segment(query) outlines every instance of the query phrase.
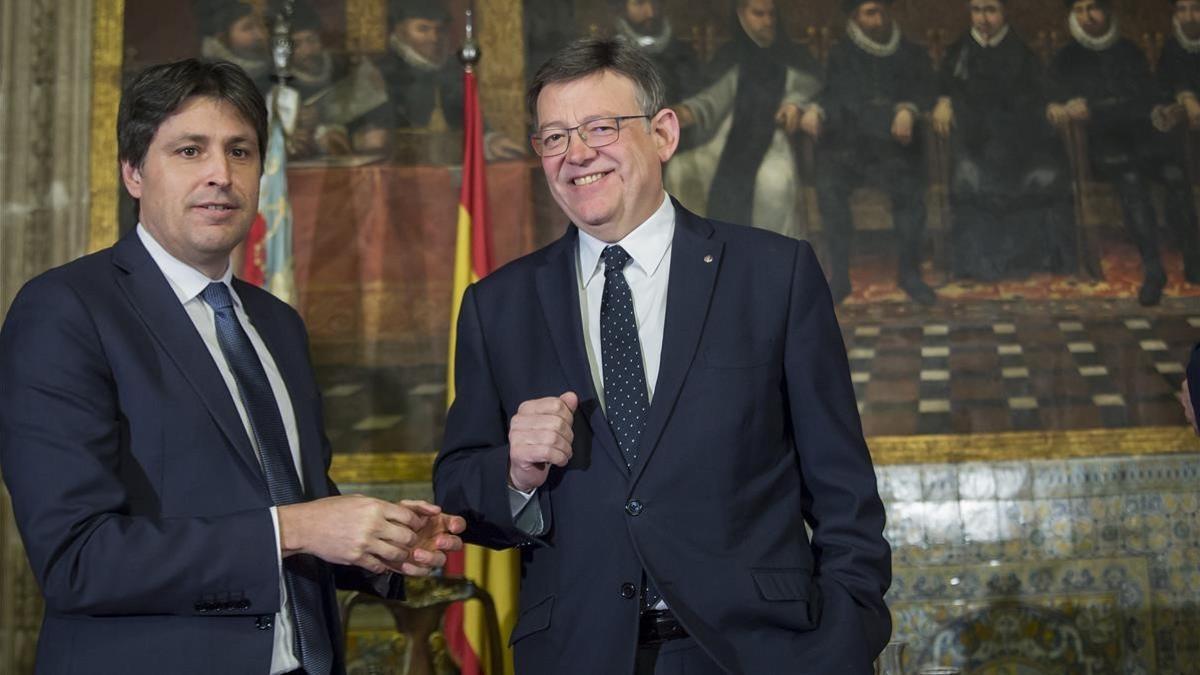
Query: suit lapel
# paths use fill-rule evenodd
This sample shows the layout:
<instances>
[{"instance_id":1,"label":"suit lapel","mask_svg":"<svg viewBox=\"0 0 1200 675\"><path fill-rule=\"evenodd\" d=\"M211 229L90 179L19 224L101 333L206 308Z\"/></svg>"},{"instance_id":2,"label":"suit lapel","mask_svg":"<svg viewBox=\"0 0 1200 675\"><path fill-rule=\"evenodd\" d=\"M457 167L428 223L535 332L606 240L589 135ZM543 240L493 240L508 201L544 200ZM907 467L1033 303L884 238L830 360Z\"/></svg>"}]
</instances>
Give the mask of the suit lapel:
<instances>
[{"instance_id":1,"label":"suit lapel","mask_svg":"<svg viewBox=\"0 0 1200 675\"><path fill-rule=\"evenodd\" d=\"M576 267L578 232L572 225L548 255L548 261L536 271L536 285L539 298L560 365L567 378L568 385L580 398L579 412L588 422L595 439L608 450L607 454L625 471L625 461L598 400L587 357L583 333Z\"/></svg>"},{"instance_id":2,"label":"suit lapel","mask_svg":"<svg viewBox=\"0 0 1200 675\"><path fill-rule=\"evenodd\" d=\"M259 464L225 382L198 332L161 271L137 238L132 231L113 247L113 263L126 273L117 275L117 282L147 327L163 347L164 351L176 364L180 373L191 385L248 470L263 486Z\"/></svg>"},{"instance_id":3,"label":"suit lapel","mask_svg":"<svg viewBox=\"0 0 1200 675\"><path fill-rule=\"evenodd\" d=\"M305 490L309 498L325 496L324 486L316 490L318 483L324 483L326 472L318 423L306 408L299 407L316 395L311 387L305 387L301 375L309 372L310 365L297 362L299 358L307 359L307 355L297 342L297 337L290 332L291 324L280 319L272 320L272 314L268 299L263 294L250 291L244 282L235 279L234 284L249 319L270 353L284 382L292 405L294 421L296 425Z\"/></svg>"},{"instance_id":4,"label":"suit lapel","mask_svg":"<svg viewBox=\"0 0 1200 675\"><path fill-rule=\"evenodd\" d=\"M659 372L653 400L650 406L646 425L639 442L638 462L634 465L630 489L635 485L653 453L678 398L701 336L719 267L723 244L711 238L713 229L709 223L686 210L673 200L676 210L676 226L672 246L665 321Z\"/></svg>"}]
</instances>

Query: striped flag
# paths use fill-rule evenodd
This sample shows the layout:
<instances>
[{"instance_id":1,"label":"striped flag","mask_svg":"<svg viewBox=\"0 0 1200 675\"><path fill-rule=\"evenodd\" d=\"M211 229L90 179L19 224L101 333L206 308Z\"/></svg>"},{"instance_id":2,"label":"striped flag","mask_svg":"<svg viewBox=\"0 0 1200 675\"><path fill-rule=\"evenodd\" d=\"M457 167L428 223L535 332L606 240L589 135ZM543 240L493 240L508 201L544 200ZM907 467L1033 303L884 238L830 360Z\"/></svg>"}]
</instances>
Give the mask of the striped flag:
<instances>
[{"instance_id":1,"label":"striped flag","mask_svg":"<svg viewBox=\"0 0 1200 675\"><path fill-rule=\"evenodd\" d=\"M483 143L483 127L476 78L469 65L464 71L464 154L457 231L449 345L448 404L454 400L454 359L457 323L462 297L468 285L488 274L493 268L490 231L488 223ZM446 568L448 575L467 577L490 594L494 600L502 637L510 634L516 618L519 560L515 550L499 551L468 545L464 551L450 556ZM512 659L506 645L485 645L486 632L482 605L476 601L453 605L445 615L445 632L452 652L458 660L463 675L513 675ZM487 650L503 649L504 674L487 672Z\"/></svg>"},{"instance_id":2,"label":"striped flag","mask_svg":"<svg viewBox=\"0 0 1200 675\"><path fill-rule=\"evenodd\" d=\"M246 240L241 277L266 289L280 299L292 305L296 304L292 239L292 214L288 198L286 167L286 134L284 128L287 116L285 108L291 104L291 98L295 97L294 91L276 86L270 94L270 116L267 147L260 184L258 215Z\"/></svg>"}]
</instances>

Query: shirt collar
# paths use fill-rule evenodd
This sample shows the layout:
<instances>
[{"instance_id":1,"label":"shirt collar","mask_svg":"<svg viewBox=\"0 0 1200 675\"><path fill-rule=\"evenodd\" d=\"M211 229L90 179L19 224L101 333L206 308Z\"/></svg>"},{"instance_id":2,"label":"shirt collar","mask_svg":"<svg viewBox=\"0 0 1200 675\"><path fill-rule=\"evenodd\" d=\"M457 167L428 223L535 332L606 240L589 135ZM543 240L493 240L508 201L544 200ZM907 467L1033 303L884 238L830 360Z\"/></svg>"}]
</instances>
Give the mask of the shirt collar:
<instances>
[{"instance_id":1,"label":"shirt collar","mask_svg":"<svg viewBox=\"0 0 1200 675\"><path fill-rule=\"evenodd\" d=\"M151 257L167 279L172 289L176 294L181 304L185 304L196 298L209 284L218 281L229 287L234 303L240 306L240 300L231 287L232 265L227 265L225 272L219 279L212 279L169 253L162 246L140 222L136 229L136 233Z\"/></svg>"},{"instance_id":2,"label":"shirt collar","mask_svg":"<svg viewBox=\"0 0 1200 675\"><path fill-rule=\"evenodd\" d=\"M986 48L996 47L1006 38L1009 32L1009 25L1005 24L995 36L988 38L983 35L976 29L972 28L970 32L972 37L979 46Z\"/></svg>"},{"instance_id":3,"label":"shirt collar","mask_svg":"<svg viewBox=\"0 0 1200 675\"><path fill-rule=\"evenodd\" d=\"M630 266L637 266L649 277L653 277L661 266L672 241L675 225L675 208L664 191L662 204L650 217L614 245L620 245L631 257ZM579 253L580 269L585 271L581 278L585 289L595 277L600 276L600 255L609 244L581 230L579 230Z\"/></svg>"},{"instance_id":4,"label":"shirt collar","mask_svg":"<svg viewBox=\"0 0 1200 675\"><path fill-rule=\"evenodd\" d=\"M1074 39L1082 46L1093 51L1104 51L1116 44L1120 37L1119 32L1118 18L1115 14L1109 17L1110 25L1108 31L1102 36L1094 37L1087 33L1079 23L1073 12L1068 18L1069 28Z\"/></svg>"}]
</instances>

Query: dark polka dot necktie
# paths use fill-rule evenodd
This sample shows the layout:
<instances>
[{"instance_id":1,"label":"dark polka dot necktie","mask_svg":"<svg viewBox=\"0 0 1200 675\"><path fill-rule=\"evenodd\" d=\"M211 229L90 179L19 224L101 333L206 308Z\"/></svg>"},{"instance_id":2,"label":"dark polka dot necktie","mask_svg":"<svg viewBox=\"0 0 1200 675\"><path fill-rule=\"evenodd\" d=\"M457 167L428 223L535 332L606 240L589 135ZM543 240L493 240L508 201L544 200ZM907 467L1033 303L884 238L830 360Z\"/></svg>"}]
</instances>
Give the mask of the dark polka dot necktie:
<instances>
[{"instance_id":1,"label":"dark polka dot necktie","mask_svg":"<svg viewBox=\"0 0 1200 675\"><path fill-rule=\"evenodd\" d=\"M257 443L263 475L271 498L277 506L305 501L277 401L264 368L245 330L236 316L230 292L224 283L211 283L200 295L213 310L218 343L234 376L240 396ZM325 675L332 670L333 648L322 610L323 590L320 585L320 569L316 559L308 555L293 555L283 560L284 579L296 633L297 652L305 672L311 675Z\"/></svg>"},{"instance_id":2,"label":"dark polka dot necktie","mask_svg":"<svg viewBox=\"0 0 1200 675\"><path fill-rule=\"evenodd\" d=\"M605 280L600 311L601 353L606 416L616 436L627 466L631 469L638 459L638 443L645 425L649 402L637 324L630 289L623 273L625 267L632 258L621 246L609 246L603 250L601 257L605 264ZM662 598L644 573L641 600L643 609L652 609Z\"/></svg>"},{"instance_id":3,"label":"dark polka dot necktie","mask_svg":"<svg viewBox=\"0 0 1200 675\"><path fill-rule=\"evenodd\" d=\"M622 270L632 258L621 246L609 246L603 250L601 257L605 264L605 280L600 311L601 356L606 414L628 466L632 468L638 457L638 443L644 427L648 405L648 396L638 332L631 292Z\"/></svg>"}]
</instances>

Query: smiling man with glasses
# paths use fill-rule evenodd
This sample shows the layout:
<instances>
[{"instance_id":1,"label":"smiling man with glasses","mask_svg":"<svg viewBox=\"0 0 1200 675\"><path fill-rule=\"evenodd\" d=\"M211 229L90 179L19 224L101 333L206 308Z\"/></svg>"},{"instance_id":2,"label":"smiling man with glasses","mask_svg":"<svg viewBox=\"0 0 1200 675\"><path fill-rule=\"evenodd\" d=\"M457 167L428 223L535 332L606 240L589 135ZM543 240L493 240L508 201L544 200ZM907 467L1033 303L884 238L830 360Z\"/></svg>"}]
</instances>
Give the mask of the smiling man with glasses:
<instances>
[{"instance_id":1,"label":"smiling man with glasses","mask_svg":"<svg viewBox=\"0 0 1200 675\"><path fill-rule=\"evenodd\" d=\"M650 119L649 115L625 115L614 117L605 117L593 120L583 124L568 128L546 128L531 136L531 141L536 154L542 157L551 157L564 153L569 145L570 133L575 132L585 144L594 149L608 145L617 141L620 134L621 123L627 120L638 119Z\"/></svg>"},{"instance_id":2,"label":"smiling man with glasses","mask_svg":"<svg viewBox=\"0 0 1200 675\"><path fill-rule=\"evenodd\" d=\"M665 104L662 81L645 55L626 41L582 40L557 54L537 72L528 96L534 124L531 140L554 198L571 222L560 240L501 269L466 290L459 315L455 399L434 473L436 502L469 521L464 540L496 548L522 548L520 614L511 637L521 674L579 673L866 673L891 632L884 596L890 581L890 550L882 535L884 516L860 423L830 292L809 244L766 231L693 215L664 191L662 171L678 146L679 119Z\"/></svg>"}]
</instances>

